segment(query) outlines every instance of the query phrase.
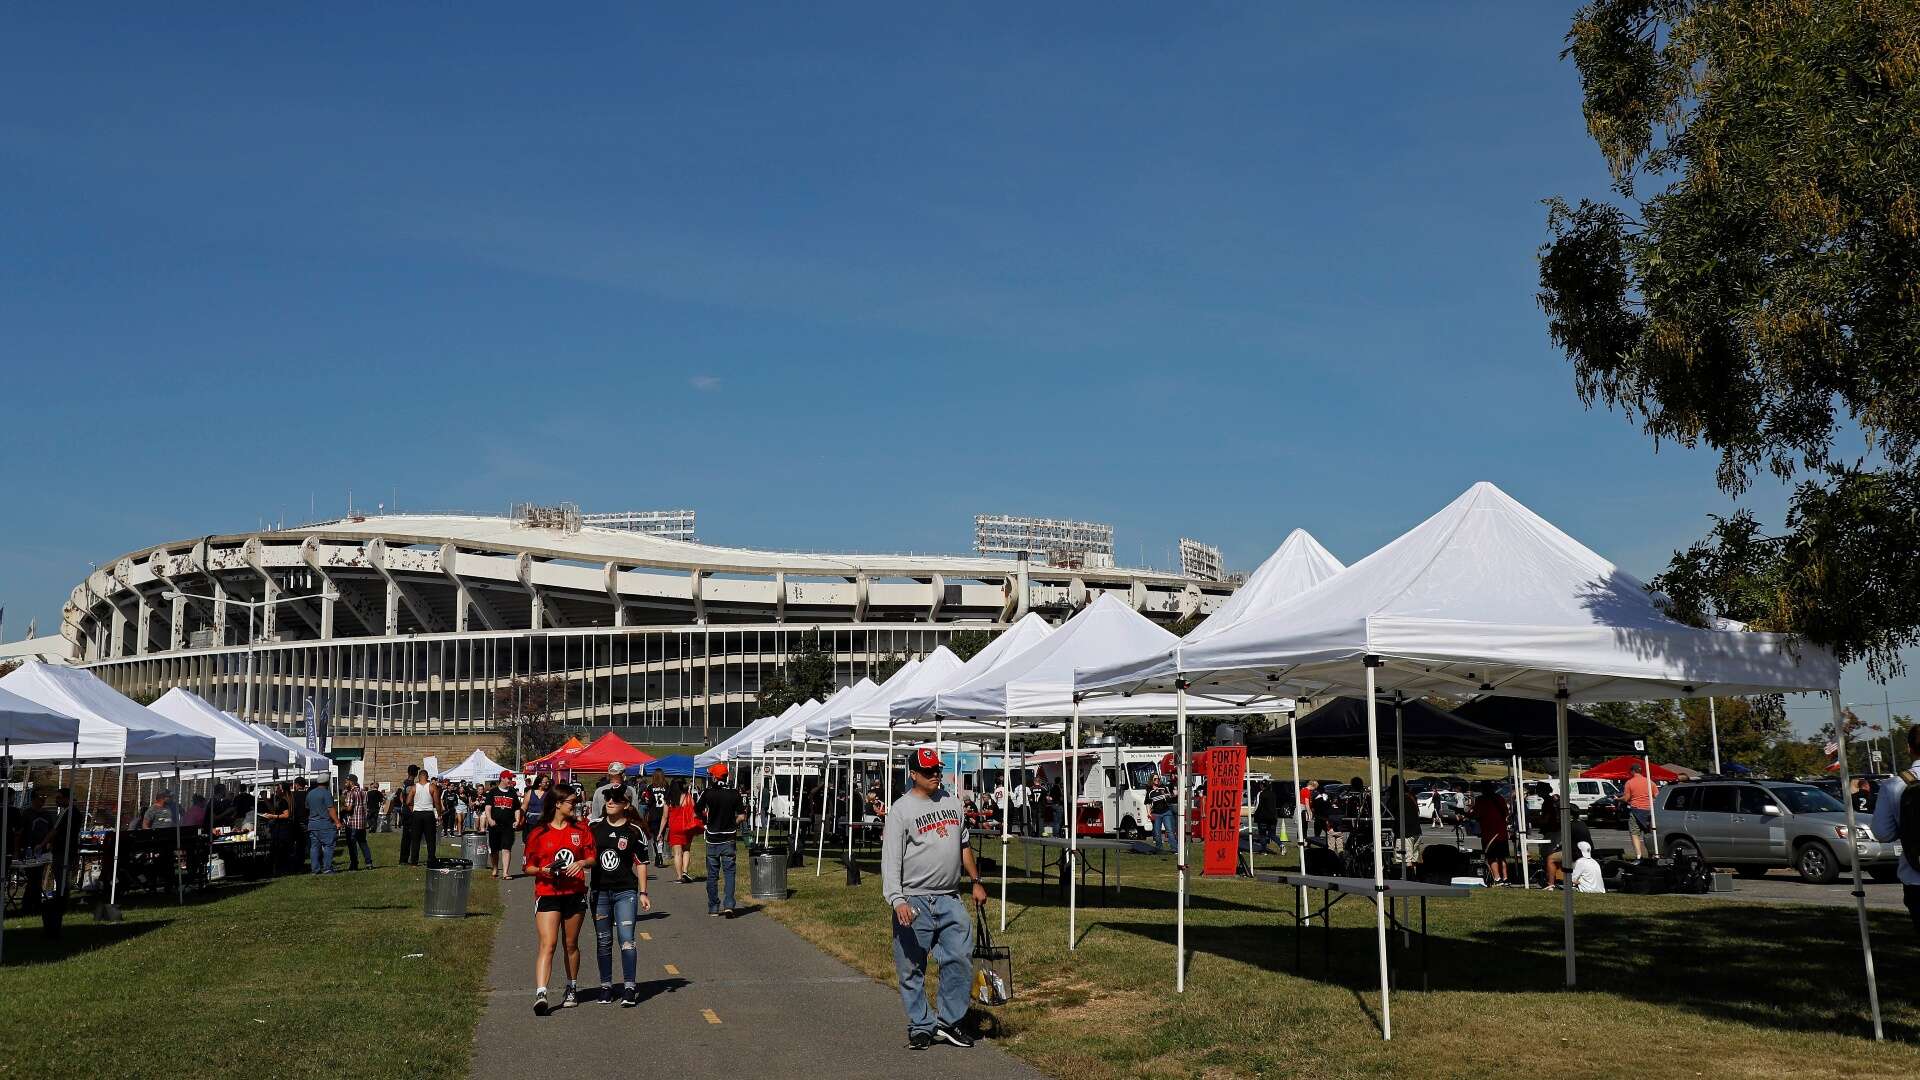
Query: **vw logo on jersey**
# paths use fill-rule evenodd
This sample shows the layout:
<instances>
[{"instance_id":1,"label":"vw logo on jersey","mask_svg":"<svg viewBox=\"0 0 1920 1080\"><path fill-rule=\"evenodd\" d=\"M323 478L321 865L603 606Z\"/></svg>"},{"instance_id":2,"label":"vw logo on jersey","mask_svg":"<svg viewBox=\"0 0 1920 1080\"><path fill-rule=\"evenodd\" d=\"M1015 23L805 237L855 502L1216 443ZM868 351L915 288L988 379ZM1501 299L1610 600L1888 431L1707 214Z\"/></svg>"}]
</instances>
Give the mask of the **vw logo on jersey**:
<instances>
[{"instance_id":1,"label":"vw logo on jersey","mask_svg":"<svg viewBox=\"0 0 1920 1080\"><path fill-rule=\"evenodd\" d=\"M615 850L606 850L599 853L599 862L602 869L609 872L617 871L621 861L621 855ZM623 841L621 847L625 846Z\"/></svg>"},{"instance_id":2,"label":"vw logo on jersey","mask_svg":"<svg viewBox=\"0 0 1920 1080\"><path fill-rule=\"evenodd\" d=\"M557 868L564 869L571 866L575 860L575 853L570 849L562 848L555 854L554 863Z\"/></svg>"}]
</instances>

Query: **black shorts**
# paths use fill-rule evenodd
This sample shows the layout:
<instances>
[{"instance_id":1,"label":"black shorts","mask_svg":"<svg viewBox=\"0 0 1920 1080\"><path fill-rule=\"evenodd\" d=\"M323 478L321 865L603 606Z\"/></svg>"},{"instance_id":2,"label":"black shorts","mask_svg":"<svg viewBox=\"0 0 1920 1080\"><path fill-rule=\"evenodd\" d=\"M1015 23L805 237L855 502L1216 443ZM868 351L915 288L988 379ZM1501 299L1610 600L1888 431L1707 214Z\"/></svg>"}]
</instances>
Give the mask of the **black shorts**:
<instances>
[{"instance_id":1,"label":"black shorts","mask_svg":"<svg viewBox=\"0 0 1920 1080\"><path fill-rule=\"evenodd\" d=\"M541 896L537 898L536 912L558 912L563 919L584 915L587 907L587 893L581 893Z\"/></svg>"},{"instance_id":2,"label":"black shorts","mask_svg":"<svg viewBox=\"0 0 1920 1080\"><path fill-rule=\"evenodd\" d=\"M514 831L511 826L496 826L489 827L488 834L490 852L510 852L513 847Z\"/></svg>"},{"instance_id":3,"label":"black shorts","mask_svg":"<svg viewBox=\"0 0 1920 1080\"><path fill-rule=\"evenodd\" d=\"M1484 856L1487 861L1505 861L1509 856L1509 844L1507 838L1503 837L1486 844Z\"/></svg>"}]
</instances>

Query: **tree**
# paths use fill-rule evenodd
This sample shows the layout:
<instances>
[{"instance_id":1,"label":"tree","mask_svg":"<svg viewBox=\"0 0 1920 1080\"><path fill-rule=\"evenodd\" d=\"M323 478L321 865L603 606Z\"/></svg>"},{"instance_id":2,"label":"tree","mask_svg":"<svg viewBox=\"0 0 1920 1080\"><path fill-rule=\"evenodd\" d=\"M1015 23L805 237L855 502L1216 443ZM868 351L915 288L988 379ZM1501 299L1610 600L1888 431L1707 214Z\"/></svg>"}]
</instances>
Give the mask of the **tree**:
<instances>
[{"instance_id":1,"label":"tree","mask_svg":"<svg viewBox=\"0 0 1920 1080\"><path fill-rule=\"evenodd\" d=\"M516 729L521 761L528 761L552 752L565 744L568 733L555 717L568 706L568 681L562 676L527 676L518 677L494 692L492 716L505 727L499 756L501 761L515 761Z\"/></svg>"},{"instance_id":2,"label":"tree","mask_svg":"<svg viewBox=\"0 0 1920 1080\"><path fill-rule=\"evenodd\" d=\"M1549 241L1540 252L1541 299L1552 339L1570 358L1581 400L1619 409L1656 441L1719 451L1719 487L1736 499L1763 473L1798 480L1781 536L1765 536L1745 509L1717 519L1707 538L1677 556L1655 582L1683 618L1726 616L1766 629L1805 635L1883 677L1901 670L1897 651L1920 640L1920 392L1920 69L1920 25L1911 0L1596 0L1577 12L1566 48L1582 78L1586 127L1608 161L1614 182L1610 201L1549 199ZM1836 437L1856 430L1864 438L1857 458L1836 448Z\"/></svg>"},{"instance_id":3,"label":"tree","mask_svg":"<svg viewBox=\"0 0 1920 1080\"><path fill-rule=\"evenodd\" d=\"M963 662L970 659L990 644L996 635L995 632L981 629L960 630L953 634L946 643L947 648Z\"/></svg>"},{"instance_id":4,"label":"tree","mask_svg":"<svg viewBox=\"0 0 1920 1080\"><path fill-rule=\"evenodd\" d=\"M759 714L763 716L778 715L792 705L800 704L814 698L823 699L834 692L836 685L834 655L822 644L818 628L797 637L780 668L764 680L758 698Z\"/></svg>"},{"instance_id":5,"label":"tree","mask_svg":"<svg viewBox=\"0 0 1920 1080\"><path fill-rule=\"evenodd\" d=\"M907 658L901 654L890 653L874 664L870 678L876 683L881 683L895 675L907 662Z\"/></svg>"},{"instance_id":6,"label":"tree","mask_svg":"<svg viewBox=\"0 0 1920 1080\"><path fill-rule=\"evenodd\" d=\"M5 662L0 662L0 677L3 677L20 667L23 661L7 661Z\"/></svg>"}]
</instances>

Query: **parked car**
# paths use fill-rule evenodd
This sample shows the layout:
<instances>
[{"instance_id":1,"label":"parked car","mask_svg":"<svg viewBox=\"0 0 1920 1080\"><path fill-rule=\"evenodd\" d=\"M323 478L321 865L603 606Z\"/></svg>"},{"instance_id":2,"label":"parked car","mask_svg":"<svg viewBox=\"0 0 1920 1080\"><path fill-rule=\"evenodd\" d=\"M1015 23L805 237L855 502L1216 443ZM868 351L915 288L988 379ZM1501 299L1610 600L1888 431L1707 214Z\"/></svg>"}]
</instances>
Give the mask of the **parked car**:
<instances>
[{"instance_id":1,"label":"parked car","mask_svg":"<svg viewBox=\"0 0 1920 1080\"><path fill-rule=\"evenodd\" d=\"M1628 828L1628 819L1630 815L1630 806L1624 798L1616 795L1602 798L1590 804L1585 811L1588 828L1624 830Z\"/></svg>"},{"instance_id":2,"label":"parked car","mask_svg":"<svg viewBox=\"0 0 1920 1080\"><path fill-rule=\"evenodd\" d=\"M1859 834L1849 837L1845 808L1835 797L1810 784L1784 781L1681 781L1660 789L1656 817L1664 851L1694 850L1708 865L1729 866L1743 876L1758 876L1773 868L1792 868L1808 883L1831 883L1849 863L1849 841L1861 864L1878 881L1893 881L1901 849L1899 842L1877 840L1867 822L1859 822Z\"/></svg>"}]
</instances>

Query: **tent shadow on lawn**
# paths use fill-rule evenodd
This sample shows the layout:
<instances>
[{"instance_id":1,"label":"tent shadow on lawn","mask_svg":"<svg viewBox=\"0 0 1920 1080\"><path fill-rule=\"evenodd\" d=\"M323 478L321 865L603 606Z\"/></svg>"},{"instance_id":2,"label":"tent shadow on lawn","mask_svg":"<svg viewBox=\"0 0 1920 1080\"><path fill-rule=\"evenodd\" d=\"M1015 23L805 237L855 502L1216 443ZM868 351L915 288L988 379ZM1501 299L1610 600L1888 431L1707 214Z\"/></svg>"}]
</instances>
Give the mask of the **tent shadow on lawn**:
<instances>
[{"instance_id":1,"label":"tent shadow on lawn","mask_svg":"<svg viewBox=\"0 0 1920 1080\"><path fill-rule=\"evenodd\" d=\"M83 916L77 921L70 910L60 939L51 939L37 922L9 927L5 939L5 967L10 968L60 963L92 951L121 944L167 926L173 920L161 919L99 924Z\"/></svg>"},{"instance_id":2,"label":"tent shadow on lawn","mask_svg":"<svg viewBox=\"0 0 1920 1080\"><path fill-rule=\"evenodd\" d=\"M1578 916L1580 991L1638 999L1724 1021L1763 1028L1871 1035L1855 942L1833 909L1725 907L1690 911L1632 915L1584 911ZM1430 986L1436 992L1541 993L1563 991L1562 925L1556 916L1507 918L1462 937L1432 937ZM1303 932L1297 974L1292 930L1274 925L1223 927L1188 924L1188 949L1282 974L1371 993L1378 984L1372 927L1335 925L1330 943L1322 944L1327 931L1316 924ZM1905 994L1884 999L1888 1038L1909 1041L1920 1035L1920 1021ZM1172 946L1175 928L1169 923L1102 921L1105 929L1134 934ZM1417 991L1419 972L1419 940L1400 955L1397 993ZM1901 919L1887 917L1878 932L1897 940ZM1905 968L1904 958L1888 956L1884 974ZM1323 948L1329 945L1331 961L1322 973Z\"/></svg>"}]
</instances>

